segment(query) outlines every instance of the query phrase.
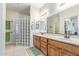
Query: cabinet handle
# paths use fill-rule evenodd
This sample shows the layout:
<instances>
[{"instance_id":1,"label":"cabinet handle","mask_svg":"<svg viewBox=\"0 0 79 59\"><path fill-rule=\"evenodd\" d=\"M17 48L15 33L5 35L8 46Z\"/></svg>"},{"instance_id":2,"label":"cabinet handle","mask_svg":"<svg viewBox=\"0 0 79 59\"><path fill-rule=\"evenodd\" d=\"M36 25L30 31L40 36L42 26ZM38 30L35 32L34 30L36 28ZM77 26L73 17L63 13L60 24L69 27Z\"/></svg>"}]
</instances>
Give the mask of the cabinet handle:
<instances>
[{"instance_id":1,"label":"cabinet handle","mask_svg":"<svg viewBox=\"0 0 79 59\"><path fill-rule=\"evenodd\" d=\"M57 49L54 47L49 47L49 48L53 49Z\"/></svg>"}]
</instances>

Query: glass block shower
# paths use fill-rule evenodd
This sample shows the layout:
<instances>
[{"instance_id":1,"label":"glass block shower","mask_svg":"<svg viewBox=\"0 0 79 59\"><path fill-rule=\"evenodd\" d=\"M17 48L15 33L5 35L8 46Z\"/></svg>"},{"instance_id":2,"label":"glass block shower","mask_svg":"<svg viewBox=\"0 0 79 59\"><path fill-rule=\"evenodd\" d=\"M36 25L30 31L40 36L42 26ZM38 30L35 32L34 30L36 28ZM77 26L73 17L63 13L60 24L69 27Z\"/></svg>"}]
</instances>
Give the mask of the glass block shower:
<instances>
[{"instance_id":1,"label":"glass block shower","mask_svg":"<svg viewBox=\"0 0 79 59\"><path fill-rule=\"evenodd\" d=\"M19 46L25 46L29 47L30 45L30 21L29 16L25 17L21 17L17 19L16 20L16 26L15 24L16 30L16 34L15 32L16 36L16 45Z\"/></svg>"}]
</instances>

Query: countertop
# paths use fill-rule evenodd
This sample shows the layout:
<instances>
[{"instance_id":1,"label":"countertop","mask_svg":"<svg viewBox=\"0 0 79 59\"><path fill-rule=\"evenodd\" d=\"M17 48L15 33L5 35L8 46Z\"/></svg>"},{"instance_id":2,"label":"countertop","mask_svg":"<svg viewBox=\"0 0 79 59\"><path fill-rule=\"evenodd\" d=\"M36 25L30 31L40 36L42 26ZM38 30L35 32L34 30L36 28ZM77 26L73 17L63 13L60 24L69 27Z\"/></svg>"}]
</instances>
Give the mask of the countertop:
<instances>
[{"instance_id":1,"label":"countertop","mask_svg":"<svg viewBox=\"0 0 79 59\"><path fill-rule=\"evenodd\" d=\"M47 34L49 33L43 34L35 33L34 35L43 37L51 39L62 42L71 44L79 46L79 39L77 38L71 38L73 37L68 38L64 38L64 35L56 34Z\"/></svg>"}]
</instances>

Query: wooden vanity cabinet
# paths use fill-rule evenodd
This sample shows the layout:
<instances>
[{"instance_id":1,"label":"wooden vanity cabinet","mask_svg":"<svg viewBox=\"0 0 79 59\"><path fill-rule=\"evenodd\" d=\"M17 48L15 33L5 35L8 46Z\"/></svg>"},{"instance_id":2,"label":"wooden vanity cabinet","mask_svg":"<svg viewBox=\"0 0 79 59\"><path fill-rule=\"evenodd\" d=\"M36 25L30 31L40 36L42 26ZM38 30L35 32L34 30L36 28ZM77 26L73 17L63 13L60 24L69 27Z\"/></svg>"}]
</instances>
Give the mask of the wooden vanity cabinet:
<instances>
[{"instance_id":1,"label":"wooden vanity cabinet","mask_svg":"<svg viewBox=\"0 0 79 59\"><path fill-rule=\"evenodd\" d=\"M73 56L75 54L73 53L73 47L70 45L69 44L66 44L62 42L57 41L50 39L48 40L48 54L50 56L52 55L52 56ZM49 46L49 45L51 45ZM50 46L52 46L50 47ZM54 51L52 52L52 51Z\"/></svg>"},{"instance_id":2,"label":"wooden vanity cabinet","mask_svg":"<svg viewBox=\"0 0 79 59\"><path fill-rule=\"evenodd\" d=\"M65 56L63 55L68 56L79 56L79 47L75 45L72 44L62 43L61 48L62 48L61 51L61 56Z\"/></svg>"},{"instance_id":3,"label":"wooden vanity cabinet","mask_svg":"<svg viewBox=\"0 0 79 59\"><path fill-rule=\"evenodd\" d=\"M44 37L36 36L34 34L33 39L34 46L41 50L45 55L52 56L79 56L79 46L67 43L55 40L56 39L49 39Z\"/></svg>"},{"instance_id":4,"label":"wooden vanity cabinet","mask_svg":"<svg viewBox=\"0 0 79 59\"><path fill-rule=\"evenodd\" d=\"M41 42L41 50L46 56L47 54L47 49L48 51L47 46L48 48L47 43L47 38L41 37L40 42L41 40L40 44Z\"/></svg>"},{"instance_id":5,"label":"wooden vanity cabinet","mask_svg":"<svg viewBox=\"0 0 79 59\"><path fill-rule=\"evenodd\" d=\"M48 56L60 56L60 49L58 45L56 44L59 42L54 41L51 39L49 39L48 42Z\"/></svg>"},{"instance_id":6,"label":"wooden vanity cabinet","mask_svg":"<svg viewBox=\"0 0 79 59\"><path fill-rule=\"evenodd\" d=\"M36 37L37 36L33 35L33 45L36 46Z\"/></svg>"},{"instance_id":7,"label":"wooden vanity cabinet","mask_svg":"<svg viewBox=\"0 0 79 59\"><path fill-rule=\"evenodd\" d=\"M33 36L33 42L34 46L40 49L41 48L40 45L40 37L38 36Z\"/></svg>"}]
</instances>

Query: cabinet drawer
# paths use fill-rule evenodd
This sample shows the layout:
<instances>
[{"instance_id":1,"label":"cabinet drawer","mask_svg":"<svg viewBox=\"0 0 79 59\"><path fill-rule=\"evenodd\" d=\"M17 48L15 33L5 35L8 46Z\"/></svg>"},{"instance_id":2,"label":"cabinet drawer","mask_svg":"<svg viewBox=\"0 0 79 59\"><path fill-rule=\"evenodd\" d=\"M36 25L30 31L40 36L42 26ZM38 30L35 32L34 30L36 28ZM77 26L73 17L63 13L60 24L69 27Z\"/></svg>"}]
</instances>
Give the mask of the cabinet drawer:
<instances>
[{"instance_id":1,"label":"cabinet drawer","mask_svg":"<svg viewBox=\"0 0 79 59\"><path fill-rule=\"evenodd\" d=\"M43 47L41 47L41 51L46 55L47 55L47 49Z\"/></svg>"},{"instance_id":2,"label":"cabinet drawer","mask_svg":"<svg viewBox=\"0 0 79 59\"><path fill-rule=\"evenodd\" d=\"M47 42L47 38L41 37L41 41L48 43Z\"/></svg>"},{"instance_id":3,"label":"cabinet drawer","mask_svg":"<svg viewBox=\"0 0 79 59\"><path fill-rule=\"evenodd\" d=\"M41 40L41 45L47 46L47 43L42 41Z\"/></svg>"},{"instance_id":4,"label":"cabinet drawer","mask_svg":"<svg viewBox=\"0 0 79 59\"><path fill-rule=\"evenodd\" d=\"M39 39L35 39L40 42L40 39L38 38Z\"/></svg>"},{"instance_id":5,"label":"cabinet drawer","mask_svg":"<svg viewBox=\"0 0 79 59\"><path fill-rule=\"evenodd\" d=\"M43 47L47 49L47 45L41 45L41 47Z\"/></svg>"},{"instance_id":6,"label":"cabinet drawer","mask_svg":"<svg viewBox=\"0 0 79 59\"><path fill-rule=\"evenodd\" d=\"M74 54L64 49L61 49L61 56L76 56Z\"/></svg>"},{"instance_id":7,"label":"cabinet drawer","mask_svg":"<svg viewBox=\"0 0 79 59\"><path fill-rule=\"evenodd\" d=\"M34 35L33 38L35 39L39 39L41 37L37 36Z\"/></svg>"},{"instance_id":8,"label":"cabinet drawer","mask_svg":"<svg viewBox=\"0 0 79 59\"><path fill-rule=\"evenodd\" d=\"M48 42L49 45L53 45L53 46L61 48L62 43L60 42L55 41L51 39L49 39Z\"/></svg>"},{"instance_id":9,"label":"cabinet drawer","mask_svg":"<svg viewBox=\"0 0 79 59\"><path fill-rule=\"evenodd\" d=\"M48 56L60 56L60 49L51 45L48 45Z\"/></svg>"}]
</instances>

